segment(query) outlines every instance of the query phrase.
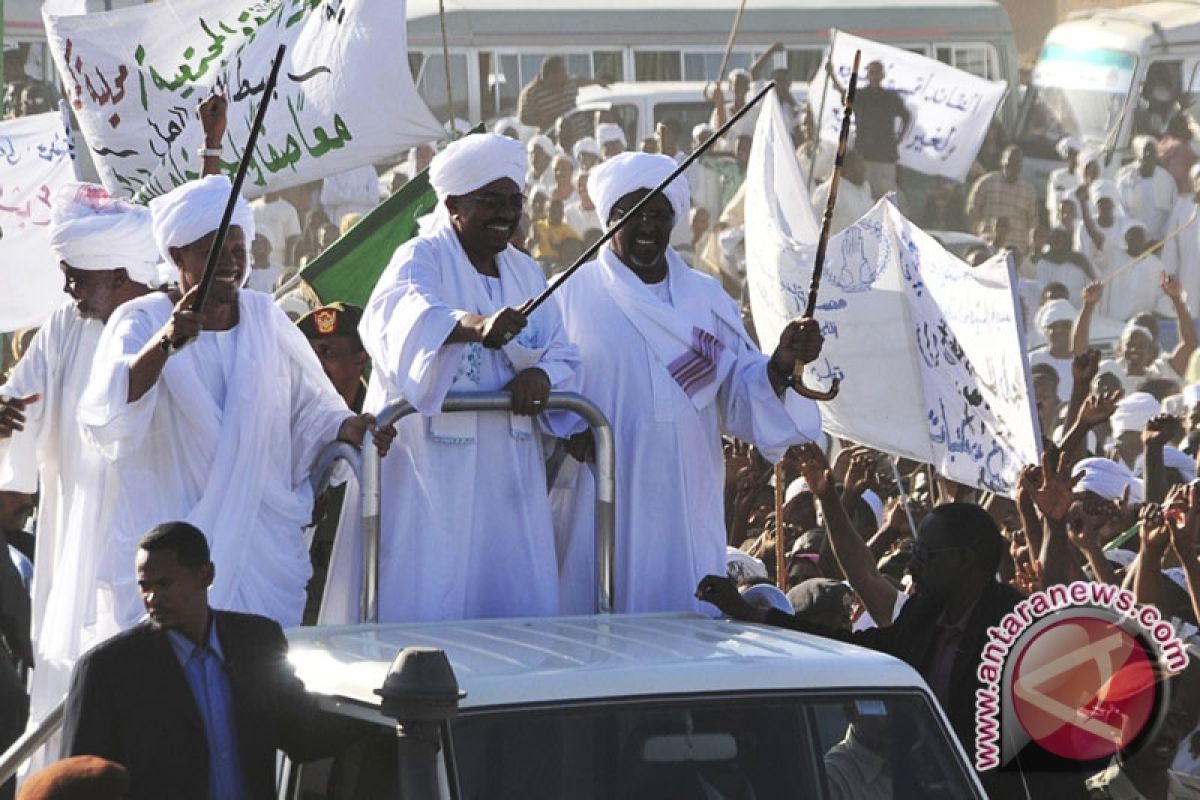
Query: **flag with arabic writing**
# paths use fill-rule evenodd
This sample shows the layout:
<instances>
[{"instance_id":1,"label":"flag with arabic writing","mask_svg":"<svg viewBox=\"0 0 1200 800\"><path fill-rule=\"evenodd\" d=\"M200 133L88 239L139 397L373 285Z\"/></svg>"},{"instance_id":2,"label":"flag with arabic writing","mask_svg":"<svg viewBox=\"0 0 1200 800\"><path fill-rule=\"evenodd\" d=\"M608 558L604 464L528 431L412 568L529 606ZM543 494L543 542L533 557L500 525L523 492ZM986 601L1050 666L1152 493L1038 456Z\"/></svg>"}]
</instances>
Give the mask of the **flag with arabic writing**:
<instances>
[{"instance_id":1,"label":"flag with arabic writing","mask_svg":"<svg viewBox=\"0 0 1200 800\"><path fill-rule=\"evenodd\" d=\"M1011 496L1021 466L1039 462L1040 440L1012 264L1004 256L972 269L900 213L894 204L883 198L862 219L829 239L815 314L825 338L820 356L805 369L805 382L814 386L843 379L838 397L821 405L823 429L832 435L933 465L940 474L970 486ZM758 119L745 184L745 233L748 291L755 327L765 351L772 350L788 320L803 314L815 261L815 221L788 130L775 97L770 94Z\"/></svg>"},{"instance_id":2,"label":"flag with arabic writing","mask_svg":"<svg viewBox=\"0 0 1200 800\"><path fill-rule=\"evenodd\" d=\"M72 141L64 111L55 111L0 122L0 331L8 332L40 325L54 310L68 299L63 290L63 277L49 242L51 204L57 189L76 179Z\"/></svg>"},{"instance_id":3,"label":"flag with arabic writing","mask_svg":"<svg viewBox=\"0 0 1200 800\"><path fill-rule=\"evenodd\" d=\"M422 171L399 190L373 209L345 234L303 268L300 275L316 293L323 303L344 302L364 307L376 283L398 247L417 234L417 219L433 210L436 204L436 196L428 180L427 171Z\"/></svg>"},{"instance_id":4,"label":"flag with arabic writing","mask_svg":"<svg viewBox=\"0 0 1200 800\"><path fill-rule=\"evenodd\" d=\"M404 0L162 0L154 3L77 16L44 15L50 48L84 137L105 186L115 194L148 200L200 174L202 134L194 109L213 88L223 90L229 98L228 123L221 156L223 169L231 174L244 157L250 158L244 194L252 197L397 156L417 144L444 137L444 131L417 93L408 64ZM278 45L288 46L278 82L254 153L242 152Z\"/></svg>"},{"instance_id":5,"label":"flag with arabic writing","mask_svg":"<svg viewBox=\"0 0 1200 800\"><path fill-rule=\"evenodd\" d=\"M855 51L862 50L858 88L860 95L856 111L866 104L879 102L865 93L867 67L877 60L885 69L881 87L901 100L911 115L910 123L903 127L897 119L891 120L892 132L897 135L898 164L923 173L962 181L973 163L993 118L1007 91L1006 82L988 80L919 54L835 30L829 59L841 84L848 87ZM843 114L842 96L819 73L811 84L815 88L820 85L825 97L813 100L815 107L825 109L820 124L821 139L837 142ZM874 157L864 141L863 153L870 160L882 160ZM885 131L877 131L875 147Z\"/></svg>"}]
</instances>

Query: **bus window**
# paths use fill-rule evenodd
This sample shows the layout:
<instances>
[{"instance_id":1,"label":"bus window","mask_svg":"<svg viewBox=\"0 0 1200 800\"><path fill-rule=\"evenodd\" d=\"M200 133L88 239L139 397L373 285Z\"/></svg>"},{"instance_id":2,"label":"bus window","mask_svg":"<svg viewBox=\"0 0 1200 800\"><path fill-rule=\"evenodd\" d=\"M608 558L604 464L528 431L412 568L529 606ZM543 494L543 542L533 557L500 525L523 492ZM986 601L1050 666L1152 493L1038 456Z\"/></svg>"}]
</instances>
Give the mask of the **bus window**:
<instances>
[{"instance_id":1,"label":"bus window","mask_svg":"<svg viewBox=\"0 0 1200 800\"><path fill-rule=\"evenodd\" d=\"M807 83L822 67L824 56L824 51L816 48L800 49L793 49L789 48L786 53L787 59L787 68L791 79L795 82Z\"/></svg>"},{"instance_id":2,"label":"bus window","mask_svg":"<svg viewBox=\"0 0 1200 800\"><path fill-rule=\"evenodd\" d=\"M689 147L691 132L695 125L709 122L713 106L699 98L696 102L659 103L654 106L653 113L655 125L667 119L674 119L679 123L682 137L682 145Z\"/></svg>"},{"instance_id":3,"label":"bus window","mask_svg":"<svg viewBox=\"0 0 1200 800\"><path fill-rule=\"evenodd\" d=\"M994 48L987 44L970 44L960 45L956 44L951 46L937 46L936 51L937 60L969 73L985 79L992 80L998 79L999 75L998 59Z\"/></svg>"},{"instance_id":4,"label":"bus window","mask_svg":"<svg viewBox=\"0 0 1200 800\"><path fill-rule=\"evenodd\" d=\"M702 81L716 79L718 70L720 69L723 52L684 52L683 57L683 79ZM731 70L739 68L748 69L754 60L751 51L736 51L731 54L729 62L726 68L726 74Z\"/></svg>"},{"instance_id":5,"label":"bus window","mask_svg":"<svg viewBox=\"0 0 1200 800\"><path fill-rule=\"evenodd\" d=\"M635 81L678 81L682 79L681 62L681 53L677 50L665 51L634 51Z\"/></svg>"},{"instance_id":6,"label":"bus window","mask_svg":"<svg viewBox=\"0 0 1200 800\"><path fill-rule=\"evenodd\" d=\"M417 83L418 91L435 117L441 120L448 120L452 116L463 118L468 117L467 60L465 55L452 53L450 58L451 78L453 82L454 110L451 115L446 84L445 63L442 54L430 54L424 59L423 68Z\"/></svg>"},{"instance_id":7,"label":"bus window","mask_svg":"<svg viewBox=\"0 0 1200 800\"><path fill-rule=\"evenodd\" d=\"M619 51L603 51L597 50L592 53L593 70L592 75L598 78L602 78L609 82L619 82L625 80L623 52Z\"/></svg>"}]
</instances>

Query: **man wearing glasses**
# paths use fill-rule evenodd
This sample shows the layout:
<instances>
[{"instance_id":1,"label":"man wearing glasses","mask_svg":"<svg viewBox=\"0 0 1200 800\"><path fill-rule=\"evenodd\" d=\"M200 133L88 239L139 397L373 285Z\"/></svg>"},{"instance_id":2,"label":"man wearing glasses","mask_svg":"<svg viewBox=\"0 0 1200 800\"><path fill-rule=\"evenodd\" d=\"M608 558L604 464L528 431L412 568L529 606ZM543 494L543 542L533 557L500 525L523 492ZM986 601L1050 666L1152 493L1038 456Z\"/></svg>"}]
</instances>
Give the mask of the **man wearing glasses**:
<instances>
[{"instance_id":1,"label":"man wearing glasses","mask_svg":"<svg viewBox=\"0 0 1200 800\"><path fill-rule=\"evenodd\" d=\"M781 457L788 446L817 438L821 419L815 404L788 390L794 366L817 358L823 340L813 319L790 322L771 356L764 355L746 334L736 305L716 281L690 269L668 244L673 225L690 211L690 192L686 180L679 177L640 208L634 218L558 292L564 322L585 363L581 392L602 409L614 427L621 467L617 472L616 609L627 612L700 609L693 596L696 582L707 573L724 571L726 536L724 525L722 431L754 444L772 460ZM591 172L588 187L602 221L612 226L676 168L673 158L630 152L611 159ZM581 612L589 609L593 570L590 539L593 484L588 469L578 469L564 524L570 526L569 551L563 555L564 612Z\"/></svg>"},{"instance_id":2,"label":"man wearing glasses","mask_svg":"<svg viewBox=\"0 0 1200 800\"><path fill-rule=\"evenodd\" d=\"M398 424L397 454L383 465L382 482L388 501L383 502L379 608L381 621L396 621L557 614L558 574L541 439L544 434L574 432L576 419L544 411L550 390L572 390L580 357L565 337L556 306L546 303L528 318L517 309L546 286L540 266L509 243L521 219L528 159L520 142L494 133L458 139L433 159L428 176L439 200L433 216L422 221L421 235L398 249L369 299L359 331L374 364L365 407L377 412L387 402L403 396L420 411ZM510 391L512 411L441 413L444 398L450 392Z\"/></svg>"}]
</instances>

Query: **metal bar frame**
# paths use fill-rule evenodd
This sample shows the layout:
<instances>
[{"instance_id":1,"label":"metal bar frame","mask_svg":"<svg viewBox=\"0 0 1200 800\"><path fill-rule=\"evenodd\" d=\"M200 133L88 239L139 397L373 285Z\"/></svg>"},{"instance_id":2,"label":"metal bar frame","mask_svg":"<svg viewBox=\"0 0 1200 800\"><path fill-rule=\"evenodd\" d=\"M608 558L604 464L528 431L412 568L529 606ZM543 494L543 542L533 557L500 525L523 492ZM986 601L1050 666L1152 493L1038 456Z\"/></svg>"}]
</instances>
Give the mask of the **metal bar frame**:
<instances>
[{"instance_id":1,"label":"metal bar frame","mask_svg":"<svg viewBox=\"0 0 1200 800\"><path fill-rule=\"evenodd\" d=\"M33 729L29 729L0 756L0 785L9 780L27 760L53 736L62 725L65 713L66 698L64 697L45 718L40 721Z\"/></svg>"},{"instance_id":2,"label":"metal bar frame","mask_svg":"<svg viewBox=\"0 0 1200 800\"><path fill-rule=\"evenodd\" d=\"M552 392L547 401L546 410L569 410L581 416L592 430L595 442L596 460L594 472L596 487L595 512L595 539L597 582L596 613L611 613L614 590L615 518L615 440L611 425L598 407L581 395L571 392ZM376 447L366 445L362 452L362 503L363 573L360 622L378 623L379 556L381 531L381 495L380 458ZM511 395L507 392L448 392L442 407L443 414L462 411L510 411ZM418 411L408 400L401 398L388 403L376 416L378 426L393 424Z\"/></svg>"}]
</instances>

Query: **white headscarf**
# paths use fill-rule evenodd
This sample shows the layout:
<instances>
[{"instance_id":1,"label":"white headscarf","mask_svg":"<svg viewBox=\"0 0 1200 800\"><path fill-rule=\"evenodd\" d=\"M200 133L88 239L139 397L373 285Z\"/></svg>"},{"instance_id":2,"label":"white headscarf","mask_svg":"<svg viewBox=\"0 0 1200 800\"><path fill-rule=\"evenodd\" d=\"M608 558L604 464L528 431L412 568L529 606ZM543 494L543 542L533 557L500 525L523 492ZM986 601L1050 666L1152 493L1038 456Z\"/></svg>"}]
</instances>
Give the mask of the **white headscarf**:
<instances>
[{"instance_id":1,"label":"white headscarf","mask_svg":"<svg viewBox=\"0 0 1200 800\"><path fill-rule=\"evenodd\" d=\"M169 252L170 248L188 245L217 230L232 188L229 178L224 175L212 175L200 179L187 182L167 193L151 200L149 205L153 220L153 233L160 255L167 263L174 264ZM255 236L255 229L252 211L243 198L238 196L231 218L231 226L239 226L244 234L247 254Z\"/></svg>"},{"instance_id":2,"label":"white headscarf","mask_svg":"<svg viewBox=\"0 0 1200 800\"><path fill-rule=\"evenodd\" d=\"M1161 403L1152 395L1145 392L1134 392L1120 401L1110 421L1114 437L1126 432L1135 432L1144 430L1147 423L1155 416L1161 413Z\"/></svg>"},{"instance_id":3,"label":"white headscarf","mask_svg":"<svg viewBox=\"0 0 1200 800\"><path fill-rule=\"evenodd\" d=\"M449 225L449 213L445 207L445 200L449 197L465 195L494 181L506 178L512 180L520 190L524 189L528 163L525 149L519 141L492 132L466 136L450 144L433 158L429 167L429 181L438 198L438 205L435 212L422 218L419 222L422 236L443 225Z\"/></svg>"},{"instance_id":4,"label":"white headscarf","mask_svg":"<svg viewBox=\"0 0 1200 800\"><path fill-rule=\"evenodd\" d=\"M793 480L786 488L784 498L785 505L801 493L808 492L809 488L807 482L802 476Z\"/></svg>"},{"instance_id":5,"label":"white headscarf","mask_svg":"<svg viewBox=\"0 0 1200 800\"><path fill-rule=\"evenodd\" d=\"M502 117L493 124L492 132L501 135L507 130L511 129L517 132L519 138L522 127L518 118L514 116Z\"/></svg>"},{"instance_id":6,"label":"white headscarf","mask_svg":"<svg viewBox=\"0 0 1200 800\"><path fill-rule=\"evenodd\" d=\"M596 140L592 137L583 137L576 142L573 148L573 156L576 162L580 161L581 155L585 153L590 153L598 158L602 156L600 147Z\"/></svg>"},{"instance_id":7,"label":"white headscarf","mask_svg":"<svg viewBox=\"0 0 1200 800\"><path fill-rule=\"evenodd\" d=\"M623 146L627 146L627 140L624 131L621 126L614 123L602 123L596 127L596 141L602 147L605 143L613 141L619 141Z\"/></svg>"},{"instance_id":8,"label":"white headscarf","mask_svg":"<svg viewBox=\"0 0 1200 800\"><path fill-rule=\"evenodd\" d=\"M1143 495L1143 485L1125 465L1108 459L1095 457L1079 460L1071 474L1084 476L1074 486L1074 492L1090 491L1109 500L1121 500L1126 486L1130 487L1130 502L1140 502Z\"/></svg>"},{"instance_id":9,"label":"white headscarf","mask_svg":"<svg viewBox=\"0 0 1200 800\"><path fill-rule=\"evenodd\" d=\"M673 159L667 156L637 152L625 152L605 161L590 172L587 186L589 194L603 223L607 224L613 206L624 196L640 189L652 189L674 171L678 165ZM664 189L663 194L671 205L677 222L686 217L691 205L690 189L685 178L677 177Z\"/></svg>"},{"instance_id":10,"label":"white headscarf","mask_svg":"<svg viewBox=\"0 0 1200 800\"><path fill-rule=\"evenodd\" d=\"M530 155L534 149L540 149L548 156L553 156L558 152L556 147L552 141L546 136L541 133L530 138L526 146Z\"/></svg>"},{"instance_id":11,"label":"white headscarf","mask_svg":"<svg viewBox=\"0 0 1200 800\"><path fill-rule=\"evenodd\" d=\"M156 263L158 258L150 212L146 207L113 197L100 185L89 183L68 183L56 191L51 210L50 243L57 259L75 269L90 271L124 269L132 281L153 287L158 285Z\"/></svg>"},{"instance_id":12,"label":"white headscarf","mask_svg":"<svg viewBox=\"0 0 1200 800\"><path fill-rule=\"evenodd\" d=\"M1074 321L1077 312L1074 306L1068 301L1061 299L1053 299L1042 305L1036 314L1035 321L1039 330L1047 331L1051 325L1064 321Z\"/></svg>"}]
</instances>

